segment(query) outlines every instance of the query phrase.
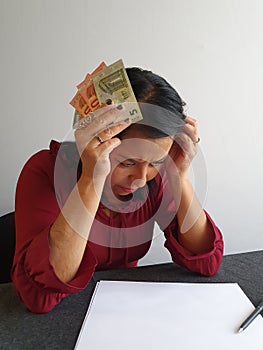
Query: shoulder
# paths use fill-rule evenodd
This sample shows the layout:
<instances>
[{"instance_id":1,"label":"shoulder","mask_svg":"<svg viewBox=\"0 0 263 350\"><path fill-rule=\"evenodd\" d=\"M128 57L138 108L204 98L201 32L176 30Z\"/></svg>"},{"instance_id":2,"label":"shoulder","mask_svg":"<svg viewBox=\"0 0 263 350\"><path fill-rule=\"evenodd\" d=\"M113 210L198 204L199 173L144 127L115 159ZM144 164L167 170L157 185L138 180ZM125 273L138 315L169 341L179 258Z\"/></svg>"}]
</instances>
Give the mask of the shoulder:
<instances>
[{"instance_id":1,"label":"shoulder","mask_svg":"<svg viewBox=\"0 0 263 350\"><path fill-rule=\"evenodd\" d=\"M60 148L62 144L54 140L51 140L50 144L48 149L43 149L37 152L31 156L27 162L28 163L32 163L36 162L36 164L39 160L43 160L48 159L46 160L56 159L57 156Z\"/></svg>"},{"instance_id":2,"label":"shoulder","mask_svg":"<svg viewBox=\"0 0 263 350\"><path fill-rule=\"evenodd\" d=\"M20 177L29 173L53 173L54 168L59 149L61 144L59 142L52 140L49 145L49 149L43 149L37 152L30 157L26 162L21 172Z\"/></svg>"}]
</instances>

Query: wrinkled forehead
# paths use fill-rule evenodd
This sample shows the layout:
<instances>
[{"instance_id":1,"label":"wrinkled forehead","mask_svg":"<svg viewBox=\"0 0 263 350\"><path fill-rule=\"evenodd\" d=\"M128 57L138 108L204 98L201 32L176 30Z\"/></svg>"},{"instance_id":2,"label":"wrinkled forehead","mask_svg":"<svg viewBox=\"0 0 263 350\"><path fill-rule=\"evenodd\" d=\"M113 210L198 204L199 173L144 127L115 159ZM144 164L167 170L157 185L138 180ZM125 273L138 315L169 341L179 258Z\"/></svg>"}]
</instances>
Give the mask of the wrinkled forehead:
<instances>
[{"instance_id":1,"label":"wrinkled forehead","mask_svg":"<svg viewBox=\"0 0 263 350\"><path fill-rule=\"evenodd\" d=\"M121 145L114 150L114 154L122 157L128 159L138 159L144 161L151 162L159 160L165 157L168 153L171 147L173 142L172 138L168 137L160 138L156 139L136 137L126 138L122 139Z\"/></svg>"}]
</instances>

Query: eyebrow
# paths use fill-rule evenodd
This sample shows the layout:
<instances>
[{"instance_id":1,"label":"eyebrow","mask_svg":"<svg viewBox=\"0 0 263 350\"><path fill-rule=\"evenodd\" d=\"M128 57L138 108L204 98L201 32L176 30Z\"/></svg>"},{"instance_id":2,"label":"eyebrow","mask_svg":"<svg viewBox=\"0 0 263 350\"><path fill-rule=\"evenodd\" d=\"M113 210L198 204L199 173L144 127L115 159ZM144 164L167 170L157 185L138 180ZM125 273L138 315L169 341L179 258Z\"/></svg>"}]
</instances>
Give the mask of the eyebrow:
<instances>
[{"instance_id":1,"label":"eyebrow","mask_svg":"<svg viewBox=\"0 0 263 350\"><path fill-rule=\"evenodd\" d=\"M153 161L150 163L155 163L164 161L166 159L168 155L165 156L158 160Z\"/></svg>"},{"instance_id":2,"label":"eyebrow","mask_svg":"<svg viewBox=\"0 0 263 350\"><path fill-rule=\"evenodd\" d=\"M132 158L128 158L124 156L119 154L119 156L123 158L123 160L133 162L138 162L136 159ZM150 163L149 161L149 164L154 163L156 163L164 161L167 157L167 155L166 155L160 159L151 161ZM143 161L144 163L144 160Z\"/></svg>"}]
</instances>

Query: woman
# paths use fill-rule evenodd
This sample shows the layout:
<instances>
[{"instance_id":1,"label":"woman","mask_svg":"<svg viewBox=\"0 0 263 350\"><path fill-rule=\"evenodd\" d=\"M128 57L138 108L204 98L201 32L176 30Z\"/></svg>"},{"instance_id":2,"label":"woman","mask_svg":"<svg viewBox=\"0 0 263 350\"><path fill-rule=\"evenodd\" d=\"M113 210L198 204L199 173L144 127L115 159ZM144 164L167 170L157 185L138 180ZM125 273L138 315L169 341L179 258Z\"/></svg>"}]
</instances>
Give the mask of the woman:
<instances>
[{"instance_id":1,"label":"woman","mask_svg":"<svg viewBox=\"0 0 263 350\"><path fill-rule=\"evenodd\" d=\"M183 110L184 103L171 85L158 75L138 68L128 68L127 72L136 97L142 110L143 120L133 124L127 119L121 122L115 122L123 113L125 105L114 106L113 102L97 111L95 120L77 129L75 133L75 144L60 144L52 140L49 150L40 151L29 160L22 171L18 182L16 196L16 219L17 243L12 274L17 290L23 302L30 311L40 313L48 312L67 295L82 290L86 286L95 270L129 267L136 266L138 260L146 254L151 244L154 222L158 223L166 237L165 247L170 251L173 261L191 270L207 276L215 274L221 263L223 251L223 242L221 233L207 213L203 210L196 197L188 176L188 169L197 149L199 139L196 121L184 115Z\"/></svg>"}]
</instances>

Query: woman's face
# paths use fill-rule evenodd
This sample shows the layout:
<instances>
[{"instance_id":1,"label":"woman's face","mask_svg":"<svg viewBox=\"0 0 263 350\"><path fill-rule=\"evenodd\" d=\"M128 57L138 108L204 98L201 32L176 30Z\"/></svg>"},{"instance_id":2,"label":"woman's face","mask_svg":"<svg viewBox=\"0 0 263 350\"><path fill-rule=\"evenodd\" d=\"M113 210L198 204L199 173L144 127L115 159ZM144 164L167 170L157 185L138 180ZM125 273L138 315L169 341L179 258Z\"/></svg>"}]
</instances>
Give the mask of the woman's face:
<instances>
[{"instance_id":1,"label":"woman's face","mask_svg":"<svg viewBox=\"0 0 263 350\"><path fill-rule=\"evenodd\" d=\"M123 137L121 145L112 151L110 155L111 163L111 171L107 178L104 190L107 197L110 198L107 194L112 193L120 200L125 200L129 198L129 195L145 185L147 181L151 180L156 176L166 157L173 143L172 137L165 137L156 139L146 138L141 131L130 128Z\"/></svg>"}]
</instances>

